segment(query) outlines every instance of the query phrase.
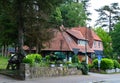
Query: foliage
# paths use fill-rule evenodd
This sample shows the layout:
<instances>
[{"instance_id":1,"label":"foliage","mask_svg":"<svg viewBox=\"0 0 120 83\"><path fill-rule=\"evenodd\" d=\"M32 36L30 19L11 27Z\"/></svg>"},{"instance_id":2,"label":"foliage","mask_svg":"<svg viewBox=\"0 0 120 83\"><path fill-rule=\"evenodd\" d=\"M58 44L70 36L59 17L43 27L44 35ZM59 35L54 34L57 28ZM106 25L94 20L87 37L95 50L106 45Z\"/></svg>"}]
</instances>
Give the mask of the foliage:
<instances>
[{"instance_id":1,"label":"foliage","mask_svg":"<svg viewBox=\"0 0 120 83\"><path fill-rule=\"evenodd\" d=\"M92 64L96 70L97 68L98 70L98 59L94 59L92 63Z\"/></svg>"},{"instance_id":2,"label":"foliage","mask_svg":"<svg viewBox=\"0 0 120 83\"><path fill-rule=\"evenodd\" d=\"M18 33L17 30L15 19L14 15L13 17L12 6L13 8L12 4L12 0L8 0L4 1L5 0L0 0L0 46L4 46L6 50L8 45L12 45L16 44L17 40L17 36L18 38L17 33ZM3 53L2 54L6 56L7 54L7 53L3 51Z\"/></svg>"},{"instance_id":3,"label":"foliage","mask_svg":"<svg viewBox=\"0 0 120 83\"><path fill-rule=\"evenodd\" d=\"M45 58L46 62L50 62L50 55L46 55Z\"/></svg>"},{"instance_id":4,"label":"foliage","mask_svg":"<svg viewBox=\"0 0 120 83\"><path fill-rule=\"evenodd\" d=\"M40 63L42 59L42 56L38 54L29 54L23 59L23 63L29 63L30 65L34 65L36 63Z\"/></svg>"},{"instance_id":5,"label":"foliage","mask_svg":"<svg viewBox=\"0 0 120 83\"><path fill-rule=\"evenodd\" d=\"M81 66L82 74L87 75L89 70L88 67L88 66L84 60L82 63L81 61L82 68Z\"/></svg>"},{"instance_id":6,"label":"foliage","mask_svg":"<svg viewBox=\"0 0 120 83\"><path fill-rule=\"evenodd\" d=\"M112 59L104 58L101 60L100 68L103 70L110 69L114 68L114 64ZM93 60L93 63L92 63L95 68L98 69L98 59Z\"/></svg>"},{"instance_id":7,"label":"foliage","mask_svg":"<svg viewBox=\"0 0 120 83\"><path fill-rule=\"evenodd\" d=\"M63 21L63 25L66 27L70 27L79 26L80 25L81 26L85 26L86 24L87 17L85 13L85 11L83 7L83 4L81 3L69 2L71 3L62 4L60 7L62 17Z\"/></svg>"},{"instance_id":8,"label":"foliage","mask_svg":"<svg viewBox=\"0 0 120 83\"><path fill-rule=\"evenodd\" d=\"M73 63L66 65L70 68L78 68L78 65L81 65L78 63Z\"/></svg>"},{"instance_id":9,"label":"foliage","mask_svg":"<svg viewBox=\"0 0 120 83\"><path fill-rule=\"evenodd\" d=\"M101 65L101 69L103 70L110 69L114 68L114 64L112 60L113 59L109 59L105 58L103 60L102 58Z\"/></svg>"},{"instance_id":10,"label":"foliage","mask_svg":"<svg viewBox=\"0 0 120 83\"><path fill-rule=\"evenodd\" d=\"M56 64L63 64L63 61L62 60L58 60L57 59Z\"/></svg>"},{"instance_id":11,"label":"foliage","mask_svg":"<svg viewBox=\"0 0 120 83\"><path fill-rule=\"evenodd\" d=\"M117 55L116 57L117 59L120 53L120 43L117 41L120 41L120 35L119 37L120 33L120 22L118 22L114 27L114 29L111 33L112 40L112 44L114 53L118 54Z\"/></svg>"},{"instance_id":12,"label":"foliage","mask_svg":"<svg viewBox=\"0 0 120 83\"><path fill-rule=\"evenodd\" d=\"M89 17L91 14L88 9L90 6L90 5L89 1L91 0L81 0L81 2L83 5L84 11L85 9L85 13L87 16L87 20L90 21L91 21L91 17L90 19Z\"/></svg>"},{"instance_id":13,"label":"foliage","mask_svg":"<svg viewBox=\"0 0 120 83\"><path fill-rule=\"evenodd\" d=\"M120 65L118 61L117 60L113 60L114 66L114 68L120 68Z\"/></svg>"},{"instance_id":14,"label":"foliage","mask_svg":"<svg viewBox=\"0 0 120 83\"><path fill-rule=\"evenodd\" d=\"M106 25L109 29L109 32L113 30L113 28L114 24L120 20L119 11L120 10L119 5L118 3L113 3L109 5L106 5L100 8L101 9L97 9L95 10L99 13L99 17L97 21L97 25L100 25L102 27L106 27Z\"/></svg>"},{"instance_id":15,"label":"foliage","mask_svg":"<svg viewBox=\"0 0 120 83\"><path fill-rule=\"evenodd\" d=\"M55 65L57 58L55 55L47 55L45 58L46 62L52 64L50 63L54 63Z\"/></svg>"},{"instance_id":16,"label":"foliage","mask_svg":"<svg viewBox=\"0 0 120 83\"><path fill-rule=\"evenodd\" d=\"M52 13L50 17L50 23L52 23L56 25L58 28L62 23L63 19L62 18L61 12L59 7L57 7Z\"/></svg>"},{"instance_id":17,"label":"foliage","mask_svg":"<svg viewBox=\"0 0 120 83\"><path fill-rule=\"evenodd\" d=\"M68 65L73 63L69 61L66 61L67 66Z\"/></svg>"},{"instance_id":18,"label":"foliage","mask_svg":"<svg viewBox=\"0 0 120 83\"><path fill-rule=\"evenodd\" d=\"M41 47L42 49L42 45L41 44L46 41L50 40L51 37L48 38L48 36L52 36L48 33L51 33L45 29L46 27L50 27L48 26L53 24L49 24L48 20L52 10L54 10L56 7L57 6L67 0L51 0L53 1L47 0L43 0L45 1L39 0L4 0L0 0L0 30L1 28L0 35L1 39L0 40L0 44L5 45L2 43L9 44L14 44L12 43L18 44L18 52L22 54L23 52L22 45L23 47L24 39L25 39L28 45L33 45L29 47L36 46L37 46L37 54L39 49L39 52ZM33 35L34 33L34 37ZM37 38L36 36L37 34ZM43 30L44 29L44 32ZM49 34L46 34L47 33ZM32 41L29 41L30 40ZM34 42L36 43L33 43Z\"/></svg>"},{"instance_id":19,"label":"foliage","mask_svg":"<svg viewBox=\"0 0 120 83\"><path fill-rule=\"evenodd\" d=\"M93 64L88 64L89 71L90 70L94 68Z\"/></svg>"},{"instance_id":20,"label":"foliage","mask_svg":"<svg viewBox=\"0 0 120 83\"><path fill-rule=\"evenodd\" d=\"M36 52L39 53L40 53L41 49L41 48L45 47L43 45L43 43L49 41L53 36L53 32L50 28L54 27L53 26L53 24L54 23L50 22L49 21L51 14L51 12L55 9L56 9L57 6L67 0L62 1L64 0L55 0L51 1L45 0L44 2L41 0L30 0L32 1L27 0L25 4L28 5L26 9L27 10L25 14L26 14L25 25L26 28L24 29L27 31L25 35L26 36L26 40L28 41L24 42L29 46L31 47L36 46ZM58 8L56 11L59 13ZM35 7L32 6L35 5ZM58 18L57 19L58 21ZM36 43L33 43L34 42Z\"/></svg>"},{"instance_id":21,"label":"foliage","mask_svg":"<svg viewBox=\"0 0 120 83\"><path fill-rule=\"evenodd\" d=\"M112 56L111 56L113 48L112 50L112 48L111 44L112 40L108 33L104 31L101 27L99 27L95 29L95 31L100 38L102 39L103 47L105 49L103 49L105 57L112 58L114 57Z\"/></svg>"},{"instance_id":22,"label":"foliage","mask_svg":"<svg viewBox=\"0 0 120 83\"><path fill-rule=\"evenodd\" d=\"M77 55L73 55L72 59L72 63L79 63L79 60Z\"/></svg>"}]
</instances>

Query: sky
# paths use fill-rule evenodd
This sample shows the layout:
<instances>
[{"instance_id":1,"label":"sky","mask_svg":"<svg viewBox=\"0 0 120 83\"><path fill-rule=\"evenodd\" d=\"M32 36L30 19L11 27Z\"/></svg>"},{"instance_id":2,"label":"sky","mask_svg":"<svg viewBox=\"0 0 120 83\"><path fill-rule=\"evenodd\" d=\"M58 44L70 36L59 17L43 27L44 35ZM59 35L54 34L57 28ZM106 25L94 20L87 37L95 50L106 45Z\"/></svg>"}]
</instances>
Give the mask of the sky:
<instances>
[{"instance_id":1,"label":"sky","mask_svg":"<svg viewBox=\"0 0 120 83\"><path fill-rule=\"evenodd\" d=\"M93 14L89 17L93 20L88 24L93 27L94 27L95 23L95 19L96 21L98 17L98 13L93 9L98 9L105 5L110 5L112 3L118 2L120 6L120 0L91 0L90 3L91 8L90 6L88 10Z\"/></svg>"}]
</instances>

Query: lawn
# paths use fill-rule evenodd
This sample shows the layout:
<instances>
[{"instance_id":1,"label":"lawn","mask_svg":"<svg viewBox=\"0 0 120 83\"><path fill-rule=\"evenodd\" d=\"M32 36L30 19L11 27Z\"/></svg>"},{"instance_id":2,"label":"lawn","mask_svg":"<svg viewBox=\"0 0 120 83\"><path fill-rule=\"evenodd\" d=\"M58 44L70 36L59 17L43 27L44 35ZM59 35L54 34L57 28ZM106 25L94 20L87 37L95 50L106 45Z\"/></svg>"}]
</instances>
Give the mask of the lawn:
<instances>
[{"instance_id":1,"label":"lawn","mask_svg":"<svg viewBox=\"0 0 120 83\"><path fill-rule=\"evenodd\" d=\"M0 56L0 69L6 69L7 64L8 62L8 58Z\"/></svg>"}]
</instances>

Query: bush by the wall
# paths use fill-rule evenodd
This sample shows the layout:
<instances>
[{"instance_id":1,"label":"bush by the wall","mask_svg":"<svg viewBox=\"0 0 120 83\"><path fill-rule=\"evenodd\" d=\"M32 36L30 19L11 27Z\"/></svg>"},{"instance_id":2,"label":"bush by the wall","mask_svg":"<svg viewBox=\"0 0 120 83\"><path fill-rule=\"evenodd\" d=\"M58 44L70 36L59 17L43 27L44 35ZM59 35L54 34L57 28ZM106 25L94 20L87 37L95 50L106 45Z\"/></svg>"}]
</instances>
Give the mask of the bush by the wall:
<instances>
[{"instance_id":1,"label":"bush by the wall","mask_svg":"<svg viewBox=\"0 0 120 83\"><path fill-rule=\"evenodd\" d=\"M82 74L87 75L89 70L88 67L88 66L84 60L82 63L81 61L82 68L81 66Z\"/></svg>"},{"instance_id":2,"label":"bush by the wall","mask_svg":"<svg viewBox=\"0 0 120 83\"><path fill-rule=\"evenodd\" d=\"M114 68L120 68L120 65L118 61L117 60L113 60L114 66Z\"/></svg>"},{"instance_id":3,"label":"bush by the wall","mask_svg":"<svg viewBox=\"0 0 120 83\"><path fill-rule=\"evenodd\" d=\"M98 59L94 59L92 63L93 67L96 69L98 69Z\"/></svg>"},{"instance_id":4,"label":"bush by the wall","mask_svg":"<svg viewBox=\"0 0 120 83\"><path fill-rule=\"evenodd\" d=\"M100 69L104 70L109 69L115 68L114 67L114 63L112 59L104 58L101 60ZM98 59L95 59L93 62L93 66L97 69L98 69Z\"/></svg>"},{"instance_id":5,"label":"bush by the wall","mask_svg":"<svg viewBox=\"0 0 120 83\"><path fill-rule=\"evenodd\" d=\"M101 61L101 69L104 70L109 69L113 69L114 68L114 64L112 59L103 58Z\"/></svg>"},{"instance_id":6,"label":"bush by the wall","mask_svg":"<svg viewBox=\"0 0 120 83\"><path fill-rule=\"evenodd\" d=\"M90 70L94 68L93 64L88 64L89 71Z\"/></svg>"},{"instance_id":7,"label":"bush by the wall","mask_svg":"<svg viewBox=\"0 0 120 83\"><path fill-rule=\"evenodd\" d=\"M72 58L72 63L79 63L79 60L77 55L74 55Z\"/></svg>"},{"instance_id":8,"label":"bush by the wall","mask_svg":"<svg viewBox=\"0 0 120 83\"><path fill-rule=\"evenodd\" d=\"M33 65L35 63L40 63L42 59L42 56L39 54L29 54L23 59L23 63L30 63L28 64Z\"/></svg>"}]
</instances>

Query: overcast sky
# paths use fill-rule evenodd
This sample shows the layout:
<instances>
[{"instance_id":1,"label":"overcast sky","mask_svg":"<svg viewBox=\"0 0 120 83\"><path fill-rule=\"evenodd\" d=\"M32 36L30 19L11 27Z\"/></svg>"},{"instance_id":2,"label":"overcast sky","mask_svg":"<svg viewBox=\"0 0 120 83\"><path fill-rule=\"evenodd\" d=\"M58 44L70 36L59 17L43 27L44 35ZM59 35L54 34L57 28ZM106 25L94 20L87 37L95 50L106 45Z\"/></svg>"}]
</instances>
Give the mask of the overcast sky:
<instances>
[{"instance_id":1,"label":"overcast sky","mask_svg":"<svg viewBox=\"0 0 120 83\"><path fill-rule=\"evenodd\" d=\"M92 22L90 22L90 26L94 27L95 21L98 17L98 15L96 11L93 9L98 9L105 5L110 5L112 3L118 2L120 6L120 0L92 0L90 1L91 5L90 3L91 8L90 6L89 9L92 14L91 16Z\"/></svg>"}]
</instances>

